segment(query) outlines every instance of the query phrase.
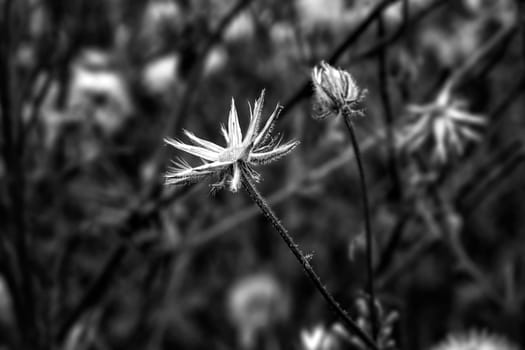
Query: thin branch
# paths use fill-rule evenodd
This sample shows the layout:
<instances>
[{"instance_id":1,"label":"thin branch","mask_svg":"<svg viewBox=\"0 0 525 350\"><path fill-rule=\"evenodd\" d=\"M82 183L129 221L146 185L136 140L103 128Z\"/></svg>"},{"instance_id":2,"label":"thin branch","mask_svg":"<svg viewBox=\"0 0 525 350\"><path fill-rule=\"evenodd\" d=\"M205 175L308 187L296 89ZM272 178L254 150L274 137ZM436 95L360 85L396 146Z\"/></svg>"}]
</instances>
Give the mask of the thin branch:
<instances>
[{"instance_id":1,"label":"thin branch","mask_svg":"<svg viewBox=\"0 0 525 350\"><path fill-rule=\"evenodd\" d=\"M502 306L503 302L499 294L493 286L493 284L484 273L483 273L466 252L460 239L461 235L462 221L461 219L456 219L455 211L450 204L450 202L445 200L436 193L434 195L441 204L442 212L440 213L442 217L442 230L448 244L458 263L459 267L473 279L483 291L490 300L492 302L497 305Z\"/></svg>"},{"instance_id":2,"label":"thin branch","mask_svg":"<svg viewBox=\"0 0 525 350\"><path fill-rule=\"evenodd\" d=\"M372 333L373 339L376 340L378 335L378 320L376 310L374 281L373 260L373 244L371 224L369 208L368 192L364 170L361 158L361 154L351 119L351 116L343 116L344 118L345 124L349 132L359 174L362 199L363 215L365 225L366 243L366 260L367 280L368 306L371 317Z\"/></svg>"},{"instance_id":3,"label":"thin branch","mask_svg":"<svg viewBox=\"0 0 525 350\"><path fill-rule=\"evenodd\" d=\"M525 5L524 1L520 0L516 0L516 5L518 8L518 25L520 29L521 33L520 32L521 40L522 63L522 69L525 69Z\"/></svg>"},{"instance_id":4,"label":"thin branch","mask_svg":"<svg viewBox=\"0 0 525 350\"><path fill-rule=\"evenodd\" d=\"M414 267L414 265L420 258L422 256L435 246L438 241L437 237L428 237L415 244L405 255L404 253L403 259L397 263L383 275L378 279L377 284L380 288L385 288L391 283L395 281L399 276L403 275L406 270Z\"/></svg>"},{"instance_id":5,"label":"thin branch","mask_svg":"<svg viewBox=\"0 0 525 350\"><path fill-rule=\"evenodd\" d=\"M394 119L392 109L392 105L389 90L389 84L387 64L387 53L386 48L383 48L378 51L378 62L379 90L383 109L384 121L387 133L387 163L393 186L392 196L394 200L399 200L402 196L402 190L401 177L400 177L393 130L393 125ZM383 15L380 15L377 20L378 36L380 40L385 36L385 27ZM408 14L408 0L403 0L402 7L403 5L403 27L406 22Z\"/></svg>"},{"instance_id":6,"label":"thin branch","mask_svg":"<svg viewBox=\"0 0 525 350\"><path fill-rule=\"evenodd\" d=\"M203 71L203 65L208 54L212 48L220 42L224 32L232 21L236 18L238 14L252 2L252 0L240 0L227 14L221 21L212 35L208 39L192 68L188 79L187 86L181 99L179 107L171 117L165 130L169 133L174 134L184 126L185 122L189 116L189 110L195 98L199 83L202 79Z\"/></svg>"},{"instance_id":7,"label":"thin branch","mask_svg":"<svg viewBox=\"0 0 525 350\"><path fill-rule=\"evenodd\" d=\"M101 269L92 285L80 299L79 303L75 306L70 314L66 319L59 329L56 340L60 343L64 340L75 323L85 312L100 301L106 294L113 282L113 277L129 252L130 248L127 240L118 244L118 245L109 256L107 261ZM119 225L120 229L117 235L121 238L126 239L130 238L132 233L145 227L157 216L162 209L171 204L176 199L183 199L190 191L195 186L187 186L180 189L168 192L157 200L150 203L143 204L130 211L125 220Z\"/></svg>"},{"instance_id":8,"label":"thin branch","mask_svg":"<svg viewBox=\"0 0 525 350\"><path fill-rule=\"evenodd\" d=\"M471 76L462 83L462 85L467 85L476 80L488 75L504 58L513 39L517 31L514 31L509 35L502 39L501 43L497 45L491 53L487 55L486 59L479 63L479 64L473 72Z\"/></svg>"},{"instance_id":9,"label":"thin branch","mask_svg":"<svg viewBox=\"0 0 525 350\"><path fill-rule=\"evenodd\" d=\"M56 339L57 343L60 344L66 339L71 329L85 312L96 304L106 292L108 286L112 284L117 268L127 255L128 250L124 244L121 244L115 248L108 259L104 264L98 276L81 300L77 306L75 306L71 313L60 327Z\"/></svg>"},{"instance_id":10,"label":"thin branch","mask_svg":"<svg viewBox=\"0 0 525 350\"><path fill-rule=\"evenodd\" d=\"M349 62L354 63L371 58L377 55L379 51L391 45L401 38L406 31L406 29L411 27L423 20L429 15L446 3L450 0L437 0L432 3L409 18L411 19L404 20L397 30L388 36L383 38L375 43L370 47L363 50L353 55Z\"/></svg>"},{"instance_id":11,"label":"thin branch","mask_svg":"<svg viewBox=\"0 0 525 350\"><path fill-rule=\"evenodd\" d=\"M455 202L461 207L464 203L464 199L468 197L472 192L482 184L479 180L485 178L485 175L495 168L495 164L505 163L511 157L514 150L520 147L520 141L514 141L501 150L496 152L492 159L485 164L479 167L475 172L464 184L458 191ZM520 79L505 96L491 111L488 116L488 121L493 121L488 131L485 136L485 143L490 143L492 138L496 135L500 125L504 124L505 118L499 116L503 114L517 99L522 94L525 89L525 74ZM485 156L486 151L482 147L478 147L478 152L482 152Z\"/></svg>"},{"instance_id":12,"label":"thin branch","mask_svg":"<svg viewBox=\"0 0 525 350\"><path fill-rule=\"evenodd\" d=\"M2 32L3 40L0 41L0 84L0 98L3 135L2 153L6 166L7 190L10 202L8 211L10 231L16 252L16 264L21 276L15 293L20 293L20 297L25 299L25 303L16 303L20 309L16 310L18 322L25 341L32 346L38 346L39 338L38 339L37 318L35 312L35 302L32 277L29 264L27 251L28 247L25 219L25 203L24 199L25 185L21 156L22 152L22 147L18 133L21 126L21 117L18 109L17 82L16 70L12 58L15 43L11 42L13 33L11 26L13 25L11 16L15 5L11 0L6 0L3 5Z\"/></svg>"},{"instance_id":13,"label":"thin branch","mask_svg":"<svg viewBox=\"0 0 525 350\"><path fill-rule=\"evenodd\" d=\"M456 70L452 74L443 86L450 91L456 87L467 74L471 73L472 70L478 66L480 62L486 58L490 53L502 43L506 41L509 37L513 35L516 30L516 25L506 25L495 34L487 40L485 44L476 51L475 51L473 55Z\"/></svg>"},{"instance_id":14,"label":"thin branch","mask_svg":"<svg viewBox=\"0 0 525 350\"><path fill-rule=\"evenodd\" d=\"M504 164L499 167L495 167L490 173L486 175L483 184L471 195L469 200L464 205L462 210L465 216L467 216L474 212L475 209L481 205L486 198L503 184L506 182L502 180L507 178L521 165L525 163L525 154L522 146L513 157Z\"/></svg>"},{"instance_id":15,"label":"thin branch","mask_svg":"<svg viewBox=\"0 0 525 350\"><path fill-rule=\"evenodd\" d=\"M335 171L347 165L355 156L351 148L341 154L326 162L317 168L304 172L305 176L297 180L298 181L274 192L268 198L268 203L275 205L281 203L300 192L308 183L318 183L330 175ZM258 213L257 207L255 206L244 209L229 216L203 231L192 234L188 241L184 243L180 249L188 249L197 247L211 242L219 238L232 231L232 229L245 222L255 217ZM363 153L371 149L380 141L384 139L384 132L379 135L370 137L363 142L362 151Z\"/></svg>"},{"instance_id":16,"label":"thin branch","mask_svg":"<svg viewBox=\"0 0 525 350\"><path fill-rule=\"evenodd\" d=\"M486 163L480 165L468 179L459 188L456 192L455 201L459 208L464 208L469 198L473 193L478 192L478 189L484 186L486 182L487 174L490 174L494 169L498 169L499 165L506 163L516 155L516 151L520 152L521 142L516 140L505 146L500 149L496 150L493 154L485 155L485 157L490 157Z\"/></svg>"},{"instance_id":17,"label":"thin branch","mask_svg":"<svg viewBox=\"0 0 525 350\"><path fill-rule=\"evenodd\" d=\"M310 279L327 302L333 309L350 332L354 333L368 346L372 349L378 350L375 343L350 317L341 307L325 287L318 276L313 269L308 260L300 250L281 222L252 183L250 176L242 166L242 180L243 186L252 200L256 203L265 217L271 224L285 242L294 255L301 264Z\"/></svg>"},{"instance_id":18,"label":"thin branch","mask_svg":"<svg viewBox=\"0 0 525 350\"><path fill-rule=\"evenodd\" d=\"M21 139L25 140L27 136L36 126L38 121L39 113L41 112L41 108L44 102L48 92L52 85L53 81L53 75L51 71L45 76L44 81L34 96L30 105L30 113L26 125L21 132Z\"/></svg>"},{"instance_id":19,"label":"thin branch","mask_svg":"<svg viewBox=\"0 0 525 350\"><path fill-rule=\"evenodd\" d=\"M375 275L380 275L385 271L392 261L394 254L398 247L401 241L407 225L411 221L412 217L411 213L405 213L398 221L390 233L388 241L385 247L380 255L380 257L375 269Z\"/></svg>"},{"instance_id":20,"label":"thin branch","mask_svg":"<svg viewBox=\"0 0 525 350\"><path fill-rule=\"evenodd\" d=\"M510 90L506 95L492 110L489 114L488 118L492 123L485 137L488 140L495 136L501 125L503 125L506 119L498 116L503 114L518 98L521 95L525 92L525 74L523 74L520 79Z\"/></svg>"},{"instance_id":21,"label":"thin branch","mask_svg":"<svg viewBox=\"0 0 525 350\"><path fill-rule=\"evenodd\" d=\"M362 34L364 34L370 25L381 15L382 11L393 3L400 0L383 0L374 7L370 12L345 39L333 52L326 61L330 64L335 64L343 53L360 38ZM312 93L310 81L306 81L286 102L280 115L281 121L293 107L304 98L310 97Z\"/></svg>"},{"instance_id":22,"label":"thin branch","mask_svg":"<svg viewBox=\"0 0 525 350\"><path fill-rule=\"evenodd\" d=\"M460 240L460 232L449 232L448 236L449 238L449 244L453 251L454 255L458 261L460 267L472 277L484 291L487 296L494 302L497 304L501 304L501 299L498 293L493 289L493 284L472 260L465 250Z\"/></svg>"}]
</instances>

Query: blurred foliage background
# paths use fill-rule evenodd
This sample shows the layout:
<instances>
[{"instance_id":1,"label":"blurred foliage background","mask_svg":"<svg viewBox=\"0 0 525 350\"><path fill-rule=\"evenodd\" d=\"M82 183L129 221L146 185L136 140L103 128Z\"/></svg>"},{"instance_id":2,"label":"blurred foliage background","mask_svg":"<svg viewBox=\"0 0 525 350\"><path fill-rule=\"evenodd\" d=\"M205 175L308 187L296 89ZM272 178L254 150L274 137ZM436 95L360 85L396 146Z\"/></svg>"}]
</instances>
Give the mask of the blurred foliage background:
<instances>
[{"instance_id":1,"label":"blurred foliage background","mask_svg":"<svg viewBox=\"0 0 525 350\"><path fill-rule=\"evenodd\" d=\"M328 287L353 316L359 314L354 301L362 293L365 280L363 223L358 173L342 120L312 121L310 70L323 60L348 70L368 93L364 105L366 116L355 121L364 157L371 202L378 295L385 309L399 313L393 336L400 349L426 349L450 332L476 328L494 331L523 346L525 321L524 136L525 8L520 0L345 0L239 0L0 0L2 161L0 165L0 349L303 349L300 332L337 321L288 250L244 194L223 191L211 196L207 184L173 188L163 186L163 174L177 152L163 145L163 137L181 137L183 127L206 139L221 143L219 125L226 122L231 96L235 98L243 128L248 124L249 104L266 88L265 116L279 103L285 106L278 125L287 139L300 139L301 145L288 158L260 170L264 177L259 186ZM486 117L481 140L437 164L425 146L408 154L396 141L408 124L407 106L430 104L449 81L453 80L452 96L462 100L470 112ZM344 343L332 345L332 349L352 348Z\"/></svg>"}]
</instances>

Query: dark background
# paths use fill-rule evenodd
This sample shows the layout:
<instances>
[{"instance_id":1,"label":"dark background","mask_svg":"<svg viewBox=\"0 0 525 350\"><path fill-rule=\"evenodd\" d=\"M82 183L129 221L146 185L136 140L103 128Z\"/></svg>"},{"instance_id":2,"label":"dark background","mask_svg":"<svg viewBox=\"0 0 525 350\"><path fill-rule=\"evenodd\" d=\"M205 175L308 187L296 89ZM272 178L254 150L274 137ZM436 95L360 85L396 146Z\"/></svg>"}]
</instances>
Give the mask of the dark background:
<instances>
[{"instance_id":1,"label":"dark background","mask_svg":"<svg viewBox=\"0 0 525 350\"><path fill-rule=\"evenodd\" d=\"M235 98L243 129L247 126L249 104L266 88L265 118L278 102L285 106L277 127L287 139L301 140L300 146L284 160L259 169L264 179L258 186L305 252L313 254L312 264L330 291L356 319L355 299L364 292L365 272L363 221L358 173L343 122L335 118L320 123L312 119L310 71L321 59L348 70L367 93L364 117L354 120L362 150L371 204L378 296L385 310L400 314L392 335L401 349L425 349L452 333L483 328L524 346L525 321L524 136L525 11L519 0L412 1L304 0L289 1L177 0L1 0L1 148L0 179L0 349L302 349L300 332L337 321L284 244L244 194L224 191L210 196L208 184L170 188L162 184L170 158L183 155L163 145L163 137L181 137L183 127L199 136L222 144L219 125L226 122L231 96ZM407 123L407 105L431 103L447 80L459 72L453 95L466 101L466 110L487 117L481 142L468 144L462 155L451 155L443 165L432 161L428 148L406 155L393 139ZM335 349L351 348L344 342Z\"/></svg>"}]
</instances>

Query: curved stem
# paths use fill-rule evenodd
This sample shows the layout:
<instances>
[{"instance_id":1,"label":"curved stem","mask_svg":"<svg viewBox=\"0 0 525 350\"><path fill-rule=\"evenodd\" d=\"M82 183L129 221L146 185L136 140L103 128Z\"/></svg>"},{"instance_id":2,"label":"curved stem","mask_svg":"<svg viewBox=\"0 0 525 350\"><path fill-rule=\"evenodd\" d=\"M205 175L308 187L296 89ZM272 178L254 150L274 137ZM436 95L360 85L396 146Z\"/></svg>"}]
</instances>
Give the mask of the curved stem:
<instances>
[{"instance_id":1,"label":"curved stem","mask_svg":"<svg viewBox=\"0 0 525 350\"><path fill-rule=\"evenodd\" d=\"M242 180L243 186L252 200L257 204L263 214L270 222L274 228L280 235L294 255L301 264L307 275L328 303L333 309L342 321L346 328L357 335L364 343L372 349L378 350L377 346L371 338L356 324L328 291L321 281L319 277L313 269L308 260L299 248L275 214L255 187L251 178L244 167L241 165L242 175Z\"/></svg>"},{"instance_id":2,"label":"curved stem","mask_svg":"<svg viewBox=\"0 0 525 350\"><path fill-rule=\"evenodd\" d=\"M449 232L449 243L456 258L458 260L459 266L463 268L465 272L471 276L480 286L489 299L501 307L503 303L501 297L493 287L493 283L485 275L471 258L465 250L463 245L460 240L459 233L460 232Z\"/></svg>"},{"instance_id":3,"label":"curved stem","mask_svg":"<svg viewBox=\"0 0 525 350\"><path fill-rule=\"evenodd\" d=\"M372 236L371 229L369 207L367 189L363 165L362 164L360 151L355 134L352 122L349 115L344 115L343 118L349 132L352 145L354 151L359 173L362 197L363 213L365 224L366 246L367 291L369 296L368 301L368 307L370 311L371 319L371 326L373 338L376 339L378 332L377 325L378 327L377 316L375 306L375 291L374 284L373 261Z\"/></svg>"}]
</instances>

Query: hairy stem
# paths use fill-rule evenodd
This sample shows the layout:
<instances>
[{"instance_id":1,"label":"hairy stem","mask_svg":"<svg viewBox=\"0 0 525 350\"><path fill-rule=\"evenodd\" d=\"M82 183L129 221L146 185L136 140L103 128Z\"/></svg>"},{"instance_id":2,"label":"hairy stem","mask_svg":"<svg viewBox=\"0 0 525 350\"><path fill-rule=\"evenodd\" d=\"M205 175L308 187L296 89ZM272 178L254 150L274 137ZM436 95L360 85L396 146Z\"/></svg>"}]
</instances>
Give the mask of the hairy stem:
<instances>
[{"instance_id":1,"label":"hairy stem","mask_svg":"<svg viewBox=\"0 0 525 350\"><path fill-rule=\"evenodd\" d=\"M241 166L242 172L242 180L243 186L252 200L256 203L267 220L271 223L274 228L280 235L294 255L301 264L306 273L324 298L337 314L347 329L358 336L364 343L372 349L378 350L377 346L371 338L356 324L328 291L321 281L318 275L316 274L308 260L299 248L275 214L255 187L251 178L245 169Z\"/></svg>"},{"instance_id":2,"label":"hairy stem","mask_svg":"<svg viewBox=\"0 0 525 350\"><path fill-rule=\"evenodd\" d=\"M358 144L350 116L344 114L343 118L349 132L352 145L354 151L359 173L362 197L363 213L365 224L366 246L366 260L367 280L368 306L370 311L372 335L376 340L378 332L377 326L378 326L376 310L375 309L375 291L374 284L373 261L372 236L371 229L369 208L368 195L363 165L362 165L360 149Z\"/></svg>"}]
</instances>

